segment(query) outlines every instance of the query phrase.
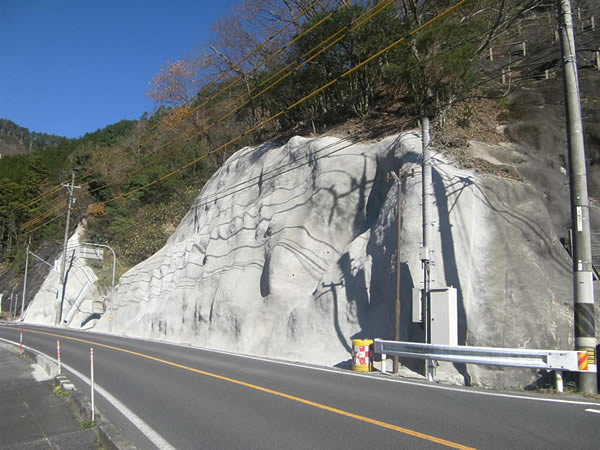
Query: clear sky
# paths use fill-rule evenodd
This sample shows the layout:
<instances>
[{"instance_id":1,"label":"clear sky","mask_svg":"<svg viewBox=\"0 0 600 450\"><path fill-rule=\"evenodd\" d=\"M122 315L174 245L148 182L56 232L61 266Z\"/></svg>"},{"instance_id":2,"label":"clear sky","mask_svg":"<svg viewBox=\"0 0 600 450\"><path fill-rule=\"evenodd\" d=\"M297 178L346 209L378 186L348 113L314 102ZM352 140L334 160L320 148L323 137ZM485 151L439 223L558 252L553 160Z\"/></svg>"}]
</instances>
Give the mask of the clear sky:
<instances>
[{"instance_id":1,"label":"clear sky","mask_svg":"<svg viewBox=\"0 0 600 450\"><path fill-rule=\"evenodd\" d=\"M211 39L210 24L217 18L228 15L235 0L204 1L195 0L0 0L0 118L8 119L33 131L72 137L77 137L123 119L137 119L146 111L150 112L154 104L144 96L151 79L167 62L208 50L207 43Z\"/></svg>"}]
</instances>

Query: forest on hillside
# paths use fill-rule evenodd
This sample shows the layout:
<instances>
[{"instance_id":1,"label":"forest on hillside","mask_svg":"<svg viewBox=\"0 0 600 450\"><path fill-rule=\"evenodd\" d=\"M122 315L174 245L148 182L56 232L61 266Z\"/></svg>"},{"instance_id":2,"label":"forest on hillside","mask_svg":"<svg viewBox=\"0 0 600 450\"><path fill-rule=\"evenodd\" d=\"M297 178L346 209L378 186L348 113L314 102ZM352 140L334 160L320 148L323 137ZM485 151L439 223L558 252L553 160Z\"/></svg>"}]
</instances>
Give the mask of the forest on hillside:
<instances>
[{"instance_id":1,"label":"forest on hillside","mask_svg":"<svg viewBox=\"0 0 600 450\"><path fill-rule=\"evenodd\" d=\"M206 52L189 59L168 62L152 80L148 96L156 102L156 108L136 121L122 121L77 139L56 139L39 148L32 144L26 153L0 158L0 255L3 271L22 272L27 242L31 239L32 248L58 248L64 231L67 191L63 185L75 173L76 203L72 204L71 227L86 219L86 240L108 244L116 250L120 273L152 255L164 244L211 175L238 148L296 134L341 133L356 141L387 130L384 126L376 130L373 124L392 124L396 132L416 125L421 114L431 117L438 142L451 146L461 145L461 136L480 132L481 110L493 116L511 110L506 96L518 83L540 78L548 68L560 69L557 62L548 67L549 56L518 68L526 55L515 42L523 41L522 24L537 24L535 34L539 48L558 46L553 42L556 4L541 0L379 0L348 1L338 0L242 0L230 15L213 24L214 38ZM498 48L494 65L490 56L491 47ZM503 78L507 65L511 74L510 84ZM573 2L586 8L587 1Z\"/></svg>"}]
</instances>

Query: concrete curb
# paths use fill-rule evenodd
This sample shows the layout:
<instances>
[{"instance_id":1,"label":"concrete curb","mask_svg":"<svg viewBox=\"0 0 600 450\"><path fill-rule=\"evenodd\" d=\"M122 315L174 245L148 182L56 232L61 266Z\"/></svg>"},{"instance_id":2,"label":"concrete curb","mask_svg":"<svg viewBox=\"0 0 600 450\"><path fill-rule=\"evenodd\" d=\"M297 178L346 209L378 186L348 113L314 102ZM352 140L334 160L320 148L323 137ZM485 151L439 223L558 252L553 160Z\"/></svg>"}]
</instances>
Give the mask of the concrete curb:
<instances>
[{"instance_id":1,"label":"concrete curb","mask_svg":"<svg viewBox=\"0 0 600 450\"><path fill-rule=\"evenodd\" d=\"M42 354L33 352L31 350L24 348L22 355L28 359L35 362L47 373L49 377L54 379L54 386L60 386L62 391L71 392L71 405L81 420L85 422L87 418L91 418L91 403L83 393L76 389L73 383L63 374L58 375L58 369L55 361ZM104 449L111 450L132 450L136 448L124 438L115 426L106 420L96 406L95 411L95 416L96 428L99 440Z\"/></svg>"}]
</instances>

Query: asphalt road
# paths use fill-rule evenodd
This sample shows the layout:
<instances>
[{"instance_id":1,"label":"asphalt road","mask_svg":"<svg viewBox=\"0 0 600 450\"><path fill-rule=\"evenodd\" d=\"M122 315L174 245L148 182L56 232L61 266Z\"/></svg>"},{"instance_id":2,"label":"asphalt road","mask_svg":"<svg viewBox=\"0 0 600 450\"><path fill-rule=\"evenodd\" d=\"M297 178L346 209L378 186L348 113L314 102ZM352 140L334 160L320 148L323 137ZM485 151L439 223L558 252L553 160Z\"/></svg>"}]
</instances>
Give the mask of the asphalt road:
<instances>
[{"instance_id":1,"label":"asphalt road","mask_svg":"<svg viewBox=\"0 0 600 450\"><path fill-rule=\"evenodd\" d=\"M118 400L167 443L178 449L220 448L229 449L358 449L467 447L482 448L600 448L600 403L564 396L531 396L524 394L503 394L397 380L387 376L359 375L340 370L298 365L205 350L185 346L106 335L24 325L24 344L56 358L56 340L61 339L61 360L87 377L90 372L90 347L94 348L96 383ZM97 393L96 406L137 448L156 448L150 439L142 433L116 408ZM19 339L18 327L0 324L0 337L14 341ZM75 377L71 376L81 390L90 389Z\"/></svg>"}]
</instances>

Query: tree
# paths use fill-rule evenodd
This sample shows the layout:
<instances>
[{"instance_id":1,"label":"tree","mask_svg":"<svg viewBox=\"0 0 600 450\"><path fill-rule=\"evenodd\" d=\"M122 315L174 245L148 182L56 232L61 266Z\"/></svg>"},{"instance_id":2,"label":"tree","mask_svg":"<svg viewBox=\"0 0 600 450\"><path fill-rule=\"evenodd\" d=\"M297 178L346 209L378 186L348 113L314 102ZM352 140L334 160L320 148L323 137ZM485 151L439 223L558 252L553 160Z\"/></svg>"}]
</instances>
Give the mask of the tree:
<instances>
[{"instance_id":1,"label":"tree","mask_svg":"<svg viewBox=\"0 0 600 450\"><path fill-rule=\"evenodd\" d=\"M174 62L169 61L163 69L150 81L151 89L147 91L146 96L158 105L164 105L174 107L181 106L188 103L197 91L197 62L181 59Z\"/></svg>"}]
</instances>

